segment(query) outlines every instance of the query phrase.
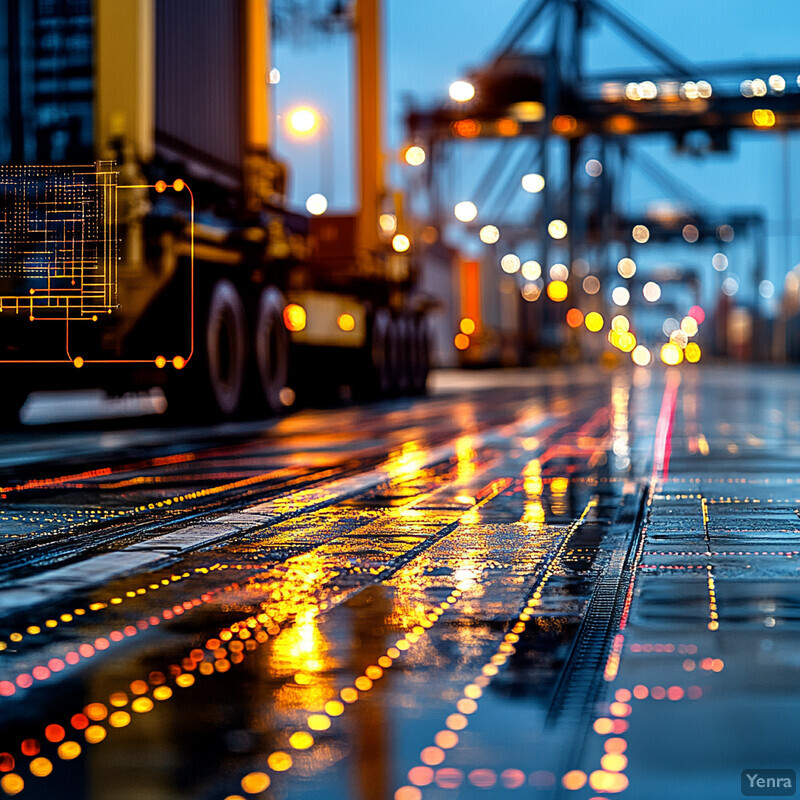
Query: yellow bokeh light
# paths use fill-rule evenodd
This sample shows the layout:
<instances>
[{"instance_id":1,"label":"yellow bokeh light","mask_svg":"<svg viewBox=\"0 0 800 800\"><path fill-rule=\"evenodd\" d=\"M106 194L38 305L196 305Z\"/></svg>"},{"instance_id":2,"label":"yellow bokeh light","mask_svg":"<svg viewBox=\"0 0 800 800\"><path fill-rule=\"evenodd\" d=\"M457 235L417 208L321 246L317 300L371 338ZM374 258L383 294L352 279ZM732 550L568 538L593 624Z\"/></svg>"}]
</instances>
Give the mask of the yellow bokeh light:
<instances>
[{"instance_id":1,"label":"yellow bokeh light","mask_svg":"<svg viewBox=\"0 0 800 800\"><path fill-rule=\"evenodd\" d=\"M618 333L624 333L630 331L630 320L624 315L619 314L613 317L611 321L611 328Z\"/></svg>"},{"instance_id":2,"label":"yellow bokeh light","mask_svg":"<svg viewBox=\"0 0 800 800\"><path fill-rule=\"evenodd\" d=\"M647 366L652 361L652 356L648 348L643 345L638 345L632 350L631 356L634 363L639 366Z\"/></svg>"},{"instance_id":3,"label":"yellow bokeh light","mask_svg":"<svg viewBox=\"0 0 800 800\"><path fill-rule=\"evenodd\" d=\"M318 193L312 193L307 199L306 204L306 208L309 213L315 216L319 216L325 213L328 207L328 201L324 194Z\"/></svg>"},{"instance_id":4,"label":"yellow bokeh light","mask_svg":"<svg viewBox=\"0 0 800 800\"><path fill-rule=\"evenodd\" d=\"M617 269L621 277L628 279L632 277L636 271L636 265L632 258L624 257L618 262Z\"/></svg>"},{"instance_id":5,"label":"yellow bokeh light","mask_svg":"<svg viewBox=\"0 0 800 800\"><path fill-rule=\"evenodd\" d=\"M48 759L44 757L33 758L29 766L29 767L32 774L37 777L46 777L52 772L53 768L52 762Z\"/></svg>"},{"instance_id":6,"label":"yellow bokeh light","mask_svg":"<svg viewBox=\"0 0 800 800\"><path fill-rule=\"evenodd\" d=\"M521 183L522 187L526 192L533 193L541 192L544 188L545 184L545 180L542 175L535 173L529 173L522 176Z\"/></svg>"},{"instance_id":7,"label":"yellow bokeh light","mask_svg":"<svg viewBox=\"0 0 800 800\"><path fill-rule=\"evenodd\" d=\"M314 742L313 736L306 731L297 731L290 736L290 744L294 749L301 750L306 750L313 746Z\"/></svg>"},{"instance_id":8,"label":"yellow bokeh light","mask_svg":"<svg viewBox=\"0 0 800 800\"><path fill-rule=\"evenodd\" d=\"M617 346L624 352L629 353L636 347L636 338L634 334L630 332L624 332L619 334L619 340Z\"/></svg>"},{"instance_id":9,"label":"yellow bokeh light","mask_svg":"<svg viewBox=\"0 0 800 800\"><path fill-rule=\"evenodd\" d=\"M668 342L662 346L660 354L661 359L664 364L672 366L678 365L682 362L684 357L683 350L677 345L672 342Z\"/></svg>"},{"instance_id":10,"label":"yellow bokeh light","mask_svg":"<svg viewBox=\"0 0 800 800\"><path fill-rule=\"evenodd\" d=\"M568 226L563 220L555 219L548 224L548 232L551 238L559 240L565 238L568 232Z\"/></svg>"},{"instance_id":11,"label":"yellow bokeh light","mask_svg":"<svg viewBox=\"0 0 800 800\"><path fill-rule=\"evenodd\" d=\"M406 148L404 155L404 159L407 164L411 166L420 166L425 162L426 158L425 150L421 146L413 145Z\"/></svg>"},{"instance_id":12,"label":"yellow bokeh light","mask_svg":"<svg viewBox=\"0 0 800 800\"><path fill-rule=\"evenodd\" d=\"M291 768L293 761L290 755L281 751L277 751L272 753L271 753L267 760L268 766L273 770L277 772L285 771Z\"/></svg>"},{"instance_id":13,"label":"yellow bokeh light","mask_svg":"<svg viewBox=\"0 0 800 800\"><path fill-rule=\"evenodd\" d=\"M59 757L63 760L72 760L78 757L81 752L81 745L77 742L68 740L60 744L57 751Z\"/></svg>"},{"instance_id":14,"label":"yellow bokeh light","mask_svg":"<svg viewBox=\"0 0 800 800\"><path fill-rule=\"evenodd\" d=\"M350 313L343 313L337 317L337 326L344 332L350 332L354 330L355 326L355 319Z\"/></svg>"},{"instance_id":15,"label":"yellow bokeh light","mask_svg":"<svg viewBox=\"0 0 800 800\"><path fill-rule=\"evenodd\" d=\"M478 209L472 201L466 200L465 201L461 201L456 204L453 212L456 219L462 222L470 222L476 218L478 213Z\"/></svg>"},{"instance_id":16,"label":"yellow bokeh light","mask_svg":"<svg viewBox=\"0 0 800 800\"><path fill-rule=\"evenodd\" d=\"M449 94L452 99L457 102L466 102L472 99L475 95L475 88L473 84L463 80L457 80L450 84L449 89Z\"/></svg>"},{"instance_id":17,"label":"yellow bokeh light","mask_svg":"<svg viewBox=\"0 0 800 800\"><path fill-rule=\"evenodd\" d=\"M307 107L303 107L291 111L288 116L288 121L290 132L299 136L307 136L313 133L317 126L318 122L318 117L314 110Z\"/></svg>"},{"instance_id":18,"label":"yellow bokeh light","mask_svg":"<svg viewBox=\"0 0 800 800\"><path fill-rule=\"evenodd\" d=\"M480 230L479 237L482 242L488 244L494 244L500 239L500 233L498 228L493 225L485 225Z\"/></svg>"},{"instance_id":19,"label":"yellow bokeh light","mask_svg":"<svg viewBox=\"0 0 800 800\"><path fill-rule=\"evenodd\" d=\"M271 782L270 778L265 772L252 772L241 778L241 786L244 791L249 794L257 794L266 790L269 786Z\"/></svg>"},{"instance_id":20,"label":"yellow bokeh light","mask_svg":"<svg viewBox=\"0 0 800 800\"><path fill-rule=\"evenodd\" d=\"M649 240L650 236L650 232L646 225L638 224L633 228L632 233L632 238L638 243L645 243Z\"/></svg>"},{"instance_id":21,"label":"yellow bokeh light","mask_svg":"<svg viewBox=\"0 0 800 800\"><path fill-rule=\"evenodd\" d=\"M690 342L685 349L685 357L688 362L693 363L699 362L701 355L701 348L694 342Z\"/></svg>"},{"instance_id":22,"label":"yellow bokeh light","mask_svg":"<svg viewBox=\"0 0 800 800\"><path fill-rule=\"evenodd\" d=\"M755 109L752 113L752 118L753 122L756 127L773 127L776 123L776 117L774 112L769 109Z\"/></svg>"},{"instance_id":23,"label":"yellow bokeh light","mask_svg":"<svg viewBox=\"0 0 800 800\"><path fill-rule=\"evenodd\" d=\"M685 316L680 323L680 329L690 337L696 335L698 331L698 323L692 316Z\"/></svg>"},{"instance_id":24,"label":"yellow bokeh light","mask_svg":"<svg viewBox=\"0 0 800 800\"><path fill-rule=\"evenodd\" d=\"M460 322L460 329L462 333L469 336L473 334L476 330L476 326L475 321L468 317L464 317Z\"/></svg>"},{"instance_id":25,"label":"yellow bokeh light","mask_svg":"<svg viewBox=\"0 0 800 800\"><path fill-rule=\"evenodd\" d=\"M469 337L463 333L458 333L454 338L454 345L457 349L462 351L467 349L469 347L470 343Z\"/></svg>"},{"instance_id":26,"label":"yellow bokeh light","mask_svg":"<svg viewBox=\"0 0 800 800\"><path fill-rule=\"evenodd\" d=\"M284 308L283 313L284 324L289 331L296 332L302 331L306 326L307 318L305 309L298 304L290 303Z\"/></svg>"},{"instance_id":27,"label":"yellow bokeh light","mask_svg":"<svg viewBox=\"0 0 800 800\"><path fill-rule=\"evenodd\" d=\"M410 244L409 238L403 234L396 234L392 240L392 247L396 252L401 253L408 251Z\"/></svg>"},{"instance_id":28,"label":"yellow bokeh light","mask_svg":"<svg viewBox=\"0 0 800 800\"><path fill-rule=\"evenodd\" d=\"M547 294L550 299L555 302L562 302L568 297L568 287L565 281L551 281L547 286Z\"/></svg>"},{"instance_id":29,"label":"yellow bokeh light","mask_svg":"<svg viewBox=\"0 0 800 800\"><path fill-rule=\"evenodd\" d=\"M585 318L584 323L587 329L592 332L598 332L603 329L604 321L603 317L600 313L592 311L587 314Z\"/></svg>"}]
</instances>

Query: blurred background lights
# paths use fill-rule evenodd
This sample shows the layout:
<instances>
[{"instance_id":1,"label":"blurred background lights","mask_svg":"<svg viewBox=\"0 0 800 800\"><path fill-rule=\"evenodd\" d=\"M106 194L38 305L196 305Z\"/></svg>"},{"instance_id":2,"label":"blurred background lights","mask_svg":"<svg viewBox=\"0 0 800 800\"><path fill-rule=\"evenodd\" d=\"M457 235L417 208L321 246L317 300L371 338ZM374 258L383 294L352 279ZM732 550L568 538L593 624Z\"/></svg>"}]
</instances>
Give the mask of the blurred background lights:
<instances>
[{"instance_id":1,"label":"blurred background lights","mask_svg":"<svg viewBox=\"0 0 800 800\"><path fill-rule=\"evenodd\" d=\"M592 177L599 177L602 173L603 169L603 165L599 160L595 159L589 159L585 165L585 170L588 175Z\"/></svg>"},{"instance_id":2,"label":"blurred background lights","mask_svg":"<svg viewBox=\"0 0 800 800\"><path fill-rule=\"evenodd\" d=\"M478 211L476 205L470 201L460 201L454 206L454 210L453 212L456 219L462 222L471 222L477 217Z\"/></svg>"},{"instance_id":3,"label":"blurred background lights","mask_svg":"<svg viewBox=\"0 0 800 800\"><path fill-rule=\"evenodd\" d=\"M529 302L535 302L540 296L542 291L541 286L536 283L525 283L521 289L521 293L524 299Z\"/></svg>"},{"instance_id":4,"label":"blurred background lights","mask_svg":"<svg viewBox=\"0 0 800 800\"><path fill-rule=\"evenodd\" d=\"M658 301L661 296L661 288L658 283L649 280L644 286L642 292L645 300L652 303Z\"/></svg>"},{"instance_id":5,"label":"blurred background lights","mask_svg":"<svg viewBox=\"0 0 800 800\"><path fill-rule=\"evenodd\" d=\"M650 237L650 232L646 225L638 224L632 229L632 238L638 243L646 243Z\"/></svg>"},{"instance_id":6,"label":"blurred background lights","mask_svg":"<svg viewBox=\"0 0 800 800\"><path fill-rule=\"evenodd\" d=\"M784 92L786 87L786 82L782 75L774 74L769 77L768 82L770 89L775 93L780 93Z\"/></svg>"},{"instance_id":7,"label":"blurred background lights","mask_svg":"<svg viewBox=\"0 0 800 800\"><path fill-rule=\"evenodd\" d=\"M682 234L685 241L689 243L694 243L698 241L699 237L699 230L694 224L688 224L683 227Z\"/></svg>"},{"instance_id":8,"label":"blurred background lights","mask_svg":"<svg viewBox=\"0 0 800 800\"><path fill-rule=\"evenodd\" d=\"M521 265L521 272L522 276L525 280L534 281L540 278L542 273L541 266L536 260L528 260Z\"/></svg>"},{"instance_id":9,"label":"blurred background lights","mask_svg":"<svg viewBox=\"0 0 800 800\"><path fill-rule=\"evenodd\" d=\"M545 180L542 175L535 173L530 173L522 176L521 185L524 190L529 193L537 193L542 191L545 185Z\"/></svg>"},{"instance_id":10,"label":"blurred background lights","mask_svg":"<svg viewBox=\"0 0 800 800\"><path fill-rule=\"evenodd\" d=\"M663 363L667 365L674 366L680 364L683 360L684 356L683 351L679 346L671 342L668 342L663 345L660 352L660 356Z\"/></svg>"},{"instance_id":11,"label":"blurred background lights","mask_svg":"<svg viewBox=\"0 0 800 800\"><path fill-rule=\"evenodd\" d=\"M598 278L593 275L588 275L583 281L582 285L585 292L590 295L596 294L600 289L601 284Z\"/></svg>"},{"instance_id":12,"label":"blurred background lights","mask_svg":"<svg viewBox=\"0 0 800 800\"><path fill-rule=\"evenodd\" d=\"M407 164L411 166L420 166L426 161L426 154L424 149L420 146L416 145L412 145L405 150L404 159Z\"/></svg>"},{"instance_id":13,"label":"blurred background lights","mask_svg":"<svg viewBox=\"0 0 800 800\"><path fill-rule=\"evenodd\" d=\"M314 193L307 198L306 204L306 208L309 213L316 216L324 214L328 207L328 202L326 197L320 193Z\"/></svg>"},{"instance_id":14,"label":"blurred background lights","mask_svg":"<svg viewBox=\"0 0 800 800\"><path fill-rule=\"evenodd\" d=\"M697 343L691 341L686 347L684 353L686 360L691 363L697 363L701 357L701 349Z\"/></svg>"},{"instance_id":15,"label":"blurred background lights","mask_svg":"<svg viewBox=\"0 0 800 800\"><path fill-rule=\"evenodd\" d=\"M692 316L686 316L681 321L680 328L687 336L691 337L696 335L699 327L697 322Z\"/></svg>"},{"instance_id":16,"label":"blurred background lights","mask_svg":"<svg viewBox=\"0 0 800 800\"><path fill-rule=\"evenodd\" d=\"M460 321L460 332L468 336L473 334L476 329L476 325L473 319L466 317Z\"/></svg>"},{"instance_id":17,"label":"blurred background lights","mask_svg":"<svg viewBox=\"0 0 800 800\"><path fill-rule=\"evenodd\" d=\"M722 292L727 296L733 296L737 293L739 288L739 284L737 280L734 276L729 276L724 279L722 286Z\"/></svg>"},{"instance_id":18,"label":"blurred background lights","mask_svg":"<svg viewBox=\"0 0 800 800\"><path fill-rule=\"evenodd\" d=\"M648 348L643 345L637 345L631 353L632 362L639 366L646 366L650 364L652 357Z\"/></svg>"},{"instance_id":19,"label":"blurred background lights","mask_svg":"<svg viewBox=\"0 0 800 800\"><path fill-rule=\"evenodd\" d=\"M566 283L560 280L556 280L550 282L547 286L547 294L550 299L555 302L562 302L568 297L568 288Z\"/></svg>"},{"instance_id":20,"label":"blurred background lights","mask_svg":"<svg viewBox=\"0 0 800 800\"><path fill-rule=\"evenodd\" d=\"M568 233L567 223L559 219L553 219L548 225L548 232L551 237L558 240L563 239Z\"/></svg>"},{"instance_id":21,"label":"blurred background lights","mask_svg":"<svg viewBox=\"0 0 800 800\"><path fill-rule=\"evenodd\" d=\"M665 319L662 325L662 331L664 335L668 337L676 330L680 327L678 320L669 316L667 319Z\"/></svg>"},{"instance_id":22,"label":"blurred background lights","mask_svg":"<svg viewBox=\"0 0 800 800\"><path fill-rule=\"evenodd\" d=\"M702 324L705 319L705 312L701 306L695 305L689 309L688 315L692 317L696 320L698 324Z\"/></svg>"},{"instance_id":23,"label":"blurred background lights","mask_svg":"<svg viewBox=\"0 0 800 800\"><path fill-rule=\"evenodd\" d=\"M685 348L688 343L688 335L682 330L678 328L670 334L669 338L672 343L676 345L682 349Z\"/></svg>"},{"instance_id":24,"label":"blurred background lights","mask_svg":"<svg viewBox=\"0 0 800 800\"><path fill-rule=\"evenodd\" d=\"M592 311L588 313L585 317L584 323L587 329L592 332L598 332L603 329L604 319L600 313Z\"/></svg>"},{"instance_id":25,"label":"blurred background lights","mask_svg":"<svg viewBox=\"0 0 800 800\"><path fill-rule=\"evenodd\" d=\"M510 253L505 255L501 258L500 265L502 270L507 273L510 274L516 273L520 268L521 263L519 257L516 255Z\"/></svg>"},{"instance_id":26,"label":"blurred background lights","mask_svg":"<svg viewBox=\"0 0 800 800\"><path fill-rule=\"evenodd\" d=\"M715 270L721 272L726 270L728 266L729 262L727 256L721 252L717 252L712 258L712 265Z\"/></svg>"},{"instance_id":27,"label":"blurred background lights","mask_svg":"<svg viewBox=\"0 0 800 800\"><path fill-rule=\"evenodd\" d=\"M379 226L383 234L387 236L395 235L397 228L397 220L394 214L385 213L380 215L379 220Z\"/></svg>"},{"instance_id":28,"label":"blurred background lights","mask_svg":"<svg viewBox=\"0 0 800 800\"><path fill-rule=\"evenodd\" d=\"M618 306L625 306L629 303L630 297L630 293L628 289L624 287L616 287L612 292L612 301Z\"/></svg>"},{"instance_id":29,"label":"blurred background lights","mask_svg":"<svg viewBox=\"0 0 800 800\"><path fill-rule=\"evenodd\" d=\"M500 231L495 225L485 225L480 229L479 236L481 241L487 244L494 244L500 239Z\"/></svg>"},{"instance_id":30,"label":"blurred background lights","mask_svg":"<svg viewBox=\"0 0 800 800\"><path fill-rule=\"evenodd\" d=\"M306 135L310 134L315 130L318 121L316 113L312 109L303 107L293 110L288 117L289 130L296 135Z\"/></svg>"},{"instance_id":31,"label":"blurred background lights","mask_svg":"<svg viewBox=\"0 0 800 800\"><path fill-rule=\"evenodd\" d=\"M772 298L774 294L775 290L774 284L770 281L765 279L759 283L759 293L763 298L768 299Z\"/></svg>"},{"instance_id":32,"label":"blurred background lights","mask_svg":"<svg viewBox=\"0 0 800 800\"><path fill-rule=\"evenodd\" d=\"M451 99L457 102L466 102L472 99L475 95L475 89L474 85L467 81L463 80L456 80L449 85L449 95Z\"/></svg>"},{"instance_id":33,"label":"blurred background lights","mask_svg":"<svg viewBox=\"0 0 800 800\"><path fill-rule=\"evenodd\" d=\"M582 326L584 321L584 314L577 308L570 308L566 315L566 321L569 327L574 328L578 328Z\"/></svg>"},{"instance_id":34,"label":"blurred background lights","mask_svg":"<svg viewBox=\"0 0 800 800\"><path fill-rule=\"evenodd\" d=\"M733 227L727 224L723 224L718 227L717 231L717 235L720 240L727 243L732 242L734 238L735 234Z\"/></svg>"},{"instance_id":35,"label":"blurred background lights","mask_svg":"<svg viewBox=\"0 0 800 800\"><path fill-rule=\"evenodd\" d=\"M275 67L270 69L268 76L268 83L274 85L278 84L281 78L281 74L279 70Z\"/></svg>"},{"instance_id":36,"label":"blurred background lights","mask_svg":"<svg viewBox=\"0 0 800 800\"><path fill-rule=\"evenodd\" d=\"M392 247L396 252L400 253L408 251L410 244L409 238L403 234L396 234L392 240Z\"/></svg>"},{"instance_id":37,"label":"blurred background lights","mask_svg":"<svg viewBox=\"0 0 800 800\"><path fill-rule=\"evenodd\" d=\"M631 278L636 272L636 265L632 258L624 257L617 263L617 270L620 276L627 279Z\"/></svg>"},{"instance_id":38,"label":"blurred background lights","mask_svg":"<svg viewBox=\"0 0 800 800\"><path fill-rule=\"evenodd\" d=\"M566 265L561 263L556 263L551 266L549 272L550 278L551 280L566 281L569 276L569 271Z\"/></svg>"},{"instance_id":39,"label":"blurred background lights","mask_svg":"<svg viewBox=\"0 0 800 800\"><path fill-rule=\"evenodd\" d=\"M624 333L630 331L630 320L624 315L619 314L613 317L611 321L611 328L618 333Z\"/></svg>"}]
</instances>

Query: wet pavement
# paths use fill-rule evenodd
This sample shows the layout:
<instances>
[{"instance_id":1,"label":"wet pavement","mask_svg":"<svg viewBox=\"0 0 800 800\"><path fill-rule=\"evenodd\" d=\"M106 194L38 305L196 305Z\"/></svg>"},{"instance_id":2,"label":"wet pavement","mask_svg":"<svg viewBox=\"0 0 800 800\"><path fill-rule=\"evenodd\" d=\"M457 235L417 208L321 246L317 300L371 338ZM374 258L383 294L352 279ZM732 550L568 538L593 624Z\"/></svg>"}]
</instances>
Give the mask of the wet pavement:
<instances>
[{"instance_id":1,"label":"wet pavement","mask_svg":"<svg viewBox=\"0 0 800 800\"><path fill-rule=\"evenodd\" d=\"M432 397L357 408L301 412L280 421L188 429L125 423L100 430L44 429L6 435L0 445L0 796L106 800L229 800L238 798L448 800L458 798L740 798L742 770L797 769L800 756L799 708L800 378L788 370L710 367L609 372L590 369L439 375Z\"/></svg>"}]
</instances>

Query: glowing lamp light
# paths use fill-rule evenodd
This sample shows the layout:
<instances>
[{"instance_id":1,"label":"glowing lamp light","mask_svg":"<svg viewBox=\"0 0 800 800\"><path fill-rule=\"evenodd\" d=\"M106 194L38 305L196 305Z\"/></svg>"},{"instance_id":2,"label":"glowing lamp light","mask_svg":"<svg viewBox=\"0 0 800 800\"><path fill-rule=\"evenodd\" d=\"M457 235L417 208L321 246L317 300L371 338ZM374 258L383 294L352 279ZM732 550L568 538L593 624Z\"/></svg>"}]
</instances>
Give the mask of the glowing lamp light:
<instances>
[{"instance_id":1,"label":"glowing lamp light","mask_svg":"<svg viewBox=\"0 0 800 800\"><path fill-rule=\"evenodd\" d=\"M337 317L337 326L344 332L350 332L354 330L355 326L355 319L350 313L343 313Z\"/></svg>"},{"instance_id":2,"label":"glowing lamp light","mask_svg":"<svg viewBox=\"0 0 800 800\"><path fill-rule=\"evenodd\" d=\"M510 253L502 256L500 263L501 269L508 274L512 274L520 270L521 263L519 257L514 254Z\"/></svg>"},{"instance_id":3,"label":"glowing lamp light","mask_svg":"<svg viewBox=\"0 0 800 800\"><path fill-rule=\"evenodd\" d=\"M461 201L456 204L454 208L454 215L457 220L467 223L473 221L477 216L478 210L475 204L470 201Z\"/></svg>"},{"instance_id":4,"label":"glowing lamp light","mask_svg":"<svg viewBox=\"0 0 800 800\"><path fill-rule=\"evenodd\" d=\"M315 216L319 216L325 213L328 207L328 201L324 194L318 193L314 193L308 197L306 204L306 208L309 213Z\"/></svg>"},{"instance_id":5,"label":"glowing lamp light","mask_svg":"<svg viewBox=\"0 0 800 800\"><path fill-rule=\"evenodd\" d=\"M484 225L479 232L479 237L482 242L486 244L494 244L500 239L500 231L495 225Z\"/></svg>"},{"instance_id":6,"label":"glowing lamp light","mask_svg":"<svg viewBox=\"0 0 800 800\"><path fill-rule=\"evenodd\" d=\"M542 175L535 173L530 173L522 176L521 181L521 185L524 190L529 193L537 193L543 191L545 184L545 180Z\"/></svg>"},{"instance_id":7,"label":"glowing lamp light","mask_svg":"<svg viewBox=\"0 0 800 800\"><path fill-rule=\"evenodd\" d=\"M399 253L408 252L410 245L410 240L405 234L396 234L392 240L392 246L395 251Z\"/></svg>"},{"instance_id":8,"label":"glowing lamp light","mask_svg":"<svg viewBox=\"0 0 800 800\"><path fill-rule=\"evenodd\" d=\"M690 342L687 346L685 350L685 357L688 363L696 363L700 360L701 356L701 348L694 342Z\"/></svg>"},{"instance_id":9,"label":"glowing lamp light","mask_svg":"<svg viewBox=\"0 0 800 800\"><path fill-rule=\"evenodd\" d=\"M565 281L556 280L550 282L547 286L547 294L550 299L555 302L562 302L568 297L568 287Z\"/></svg>"},{"instance_id":10,"label":"glowing lamp light","mask_svg":"<svg viewBox=\"0 0 800 800\"><path fill-rule=\"evenodd\" d=\"M541 265L536 260L528 260L521 265L521 273L524 279L530 281L538 280L541 276L542 272Z\"/></svg>"},{"instance_id":11,"label":"glowing lamp light","mask_svg":"<svg viewBox=\"0 0 800 800\"><path fill-rule=\"evenodd\" d=\"M296 332L302 331L306 327L307 317L305 310L300 304L291 303L284 307L283 314L284 324L289 331Z\"/></svg>"},{"instance_id":12,"label":"glowing lamp light","mask_svg":"<svg viewBox=\"0 0 800 800\"><path fill-rule=\"evenodd\" d=\"M603 329L604 319L600 313L592 311L585 316L584 323L587 329L591 332L598 332Z\"/></svg>"},{"instance_id":13,"label":"glowing lamp light","mask_svg":"<svg viewBox=\"0 0 800 800\"><path fill-rule=\"evenodd\" d=\"M311 108L303 107L291 111L288 117L288 124L291 133L300 136L307 136L314 132L318 124L318 118L316 113Z\"/></svg>"},{"instance_id":14,"label":"glowing lamp light","mask_svg":"<svg viewBox=\"0 0 800 800\"><path fill-rule=\"evenodd\" d=\"M566 321L569 327L574 328L578 328L582 326L584 321L584 314L577 308L570 308L566 315Z\"/></svg>"},{"instance_id":15,"label":"glowing lamp light","mask_svg":"<svg viewBox=\"0 0 800 800\"><path fill-rule=\"evenodd\" d=\"M695 319L698 325L704 322L706 316L703 308L698 305L693 305L689 311L687 315Z\"/></svg>"},{"instance_id":16,"label":"glowing lamp light","mask_svg":"<svg viewBox=\"0 0 800 800\"><path fill-rule=\"evenodd\" d=\"M754 109L752 112L752 121L756 127L767 128L775 126L776 122L776 115L771 109Z\"/></svg>"},{"instance_id":17,"label":"glowing lamp light","mask_svg":"<svg viewBox=\"0 0 800 800\"><path fill-rule=\"evenodd\" d=\"M416 145L412 145L405 149L404 156L403 156L406 163L411 166L420 166L426 161L426 151L420 146Z\"/></svg>"},{"instance_id":18,"label":"glowing lamp light","mask_svg":"<svg viewBox=\"0 0 800 800\"><path fill-rule=\"evenodd\" d=\"M683 350L676 344L672 342L668 342L661 347L660 357L663 363L669 366L675 366L680 364L684 358Z\"/></svg>"},{"instance_id":19,"label":"glowing lamp light","mask_svg":"<svg viewBox=\"0 0 800 800\"><path fill-rule=\"evenodd\" d=\"M457 80L450 84L449 89L449 95L451 99L457 102L466 102L472 99L475 95L475 89L474 85L467 81L461 80Z\"/></svg>"},{"instance_id":20,"label":"glowing lamp light","mask_svg":"<svg viewBox=\"0 0 800 800\"><path fill-rule=\"evenodd\" d=\"M638 366L645 366L649 365L652 359L652 356L648 348L642 345L637 345L631 353L632 361Z\"/></svg>"}]
</instances>

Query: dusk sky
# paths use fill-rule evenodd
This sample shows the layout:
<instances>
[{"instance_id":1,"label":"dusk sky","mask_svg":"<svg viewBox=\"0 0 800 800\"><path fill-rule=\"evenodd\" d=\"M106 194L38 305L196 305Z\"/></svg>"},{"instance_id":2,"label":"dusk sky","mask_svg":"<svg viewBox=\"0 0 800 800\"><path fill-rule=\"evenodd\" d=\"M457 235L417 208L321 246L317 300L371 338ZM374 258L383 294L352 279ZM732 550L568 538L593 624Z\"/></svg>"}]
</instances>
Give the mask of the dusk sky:
<instances>
[{"instance_id":1,"label":"dusk sky","mask_svg":"<svg viewBox=\"0 0 800 800\"><path fill-rule=\"evenodd\" d=\"M351 162L351 132L349 128L351 61L349 36L341 34L326 39L318 36L305 43L282 39L275 44L274 60L283 75L276 96L278 150L289 162L292 170L291 199L298 206L324 183L334 210L349 208L354 200L347 175ZM387 83L386 144L392 158L394 181L403 177L395 154L404 141L402 118L404 96L426 101L445 100L449 83L484 61L521 3L500 0L490 3L474 0L390 0L385 5ZM659 159L679 179L714 206L766 209L769 226L769 277L779 286L785 271L800 260L800 225L793 223L791 240L787 242L784 204L786 163L794 173L800 163L800 150L793 134L786 145L782 136L758 131L734 134L732 151L699 158L674 153L672 141L652 137L635 143ZM800 66L797 35L800 30L800 6L792 0L775 0L759 6L744 0L677 0L668 4L627 0L616 3L686 58L695 63L784 60ZM603 23L592 32L586 55L587 72L652 66L645 57ZM318 108L328 117L326 136L334 136L323 144L313 140L298 144L287 139L282 113L302 103ZM484 161L476 145L468 144L458 156L453 202L467 197L480 178ZM648 204L665 198L662 190L633 173L630 182L629 210L643 211ZM796 180L790 181L791 217L800 216L800 193ZM322 173L320 159L333 150L336 164L332 174ZM786 73L788 89L796 91L795 74Z\"/></svg>"}]
</instances>

